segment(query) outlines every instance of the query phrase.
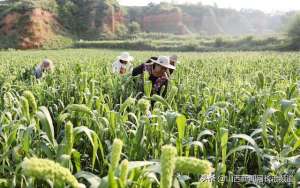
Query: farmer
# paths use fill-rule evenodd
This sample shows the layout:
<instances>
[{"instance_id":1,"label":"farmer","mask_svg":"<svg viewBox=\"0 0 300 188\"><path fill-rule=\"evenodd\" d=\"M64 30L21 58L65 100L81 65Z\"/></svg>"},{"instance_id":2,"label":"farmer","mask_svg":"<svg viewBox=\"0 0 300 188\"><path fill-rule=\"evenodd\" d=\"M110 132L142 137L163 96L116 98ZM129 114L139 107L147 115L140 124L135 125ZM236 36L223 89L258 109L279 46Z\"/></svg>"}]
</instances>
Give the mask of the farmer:
<instances>
[{"instance_id":1,"label":"farmer","mask_svg":"<svg viewBox=\"0 0 300 188\"><path fill-rule=\"evenodd\" d=\"M178 60L178 56L174 54L175 55L173 55L169 57L170 61L170 64L176 67L177 62L179 64L180 62ZM155 56L151 57L148 61L147 59L146 64L151 64L153 60L155 61L159 58L157 57L153 57ZM170 69L169 71L170 75L172 74L174 70Z\"/></svg>"},{"instance_id":2,"label":"farmer","mask_svg":"<svg viewBox=\"0 0 300 188\"><path fill-rule=\"evenodd\" d=\"M126 73L131 71L132 67L132 66L131 62L135 59L127 52L123 52L120 56L118 56L116 61L112 64L112 72L116 74L120 74L122 75L126 74Z\"/></svg>"},{"instance_id":3,"label":"farmer","mask_svg":"<svg viewBox=\"0 0 300 188\"><path fill-rule=\"evenodd\" d=\"M162 87L165 86L165 90L163 91L162 95L165 96L168 83L169 77L167 73L170 70L175 70L175 66L171 65L170 62L170 58L167 56L160 56L155 60L150 60L153 62L149 63L144 63L133 69L132 74L132 76L142 75L145 71L149 73L149 79L152 83L152 94L160 94L161 92Z\"/></svg>"},{"instance_id":4,"label":"farmer","mask_svg":"<svg viewBox=\"0 0 300 188\"><path fill-rule=\"evenodd\" d=\"M42 78L43 74L43 73L48 72L52 72L54 70L54 66L52 61L49 59L44 59L40 64L36 66L34 73L35 77L38 79Z\"/></svg>"}]
</instances>

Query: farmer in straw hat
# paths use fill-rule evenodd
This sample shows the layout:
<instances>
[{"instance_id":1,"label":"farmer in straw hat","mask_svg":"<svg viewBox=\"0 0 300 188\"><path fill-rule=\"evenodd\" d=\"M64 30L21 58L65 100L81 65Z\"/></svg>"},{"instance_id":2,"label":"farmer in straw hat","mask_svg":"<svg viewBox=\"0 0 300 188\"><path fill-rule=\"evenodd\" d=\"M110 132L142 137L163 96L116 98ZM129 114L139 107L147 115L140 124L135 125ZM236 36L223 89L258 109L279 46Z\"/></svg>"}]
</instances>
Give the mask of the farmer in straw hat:
<instances>
[{"instance_id":1,"label":"farmer in straw hat","mask_svg":"<svg viewBox=\"0 0 300 188\"><path fill-rule=\"evenodd\" d=\"M112 72L118 74L124 75L125 73L130 72L132 68L132 64L131 63L134 59L128 52L124 52L119 56L118 56L116 61L112 64Z\"/></svg>"},{"instance_id":2,"label":"farmer in straw hat","mask_svg":"<svg viewBox=\"0 0 300 188\"><path fill-rule=\"evenodd\" d=\"M170 60L170 64L176 67L176 63L177 64L181 63L178 61L178 56L174 54L175 55L171 55L169 58ZM154 56L152 57L146 61L146 64L151 64L152 62L157 60L158 58L159 57L154 57ZM169 72L169 77L172 73L173 75L174 70L170 69Z\"/></svg>"},{"instance_id":3,"label":"farmer in straw hat","mask_svg":"<svg viewBox=\"0 0 300 188\"><path fill-rule=\"evenodd\" d=\"M40 64L36 66L34 73L35 77L38 79L42 78L43 74L43 73L48 72L52 72L54 70L54 66L52 61L49 59L44 59Z\"/></svg>"},{"instance_id":4,"label":"farmer in straw hat","mask_svg":"<svg viewBox=\"0 0 300 188\"><path fill-rule=\"evenodd\" d=\"M133 69L132 74L132 76L143 75L144 71L149 73L149 79L152 83L152 94L160 94L163 86L165 86L165 89L162 95L165 96L169 78L169 75L166 73L170 70L175 70L175 66L171 65L170 62L170 58L167 56L160 56L155 60L150 60L153 62L149 63L144 63Z\"/></svg>"}]
</instances>

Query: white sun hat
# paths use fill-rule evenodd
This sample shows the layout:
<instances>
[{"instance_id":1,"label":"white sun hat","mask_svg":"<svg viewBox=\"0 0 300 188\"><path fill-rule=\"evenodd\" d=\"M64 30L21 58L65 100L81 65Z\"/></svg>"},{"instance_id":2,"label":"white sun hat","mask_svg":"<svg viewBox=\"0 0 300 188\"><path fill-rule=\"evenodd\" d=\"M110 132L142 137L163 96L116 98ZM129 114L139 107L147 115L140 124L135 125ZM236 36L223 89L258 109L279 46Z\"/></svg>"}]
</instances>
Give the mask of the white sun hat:
<instances>
[{"instance_id":1,"label":"white sun hat","mask_svg":"<svg viewBox=\"0 0 300 188\"><path fill-rule=\"evenodd\" d=\"M176 67L170 64L170 58L167 56L159 56L157 60L152 60L152 62L160 65L166 68L174 70L176 69Z\"/></svg>"},{"instance_id":2,"label":"white sun hat","mask_svg":"<svg viewBox=\"0 0 300 188\"><path fill-rule=\"evenodd\" d=\"M180 61L178 61L178 56L177 55L174 55L170 56L170 61L172 61L178 64L180 64Z\"/></svg>"},{"instance_id":3,"label":"white sun hat","mask_svg":"<svg viewBox=\"0 0 300 188\"><path fill-rule=\"evenodd\" d=\"M44 59L41 64L42 67L47 69L52 70L54 68L54 64L53 64L52 60L48 59Z\"/></svg>"},{"instance_id":4,"label":"white sun hat","mask_svg":"<svg viewBox=\"0 0 300 188\"><path fill-rule=\"evenodd\" d=\"M135 59L131 56L130 55L128 52L123 52L123 54L122 52L120 56L118 56L119 61L120 60L121 60L125 61L130 62L134 60Z\"/></svg>"}]
</instances>

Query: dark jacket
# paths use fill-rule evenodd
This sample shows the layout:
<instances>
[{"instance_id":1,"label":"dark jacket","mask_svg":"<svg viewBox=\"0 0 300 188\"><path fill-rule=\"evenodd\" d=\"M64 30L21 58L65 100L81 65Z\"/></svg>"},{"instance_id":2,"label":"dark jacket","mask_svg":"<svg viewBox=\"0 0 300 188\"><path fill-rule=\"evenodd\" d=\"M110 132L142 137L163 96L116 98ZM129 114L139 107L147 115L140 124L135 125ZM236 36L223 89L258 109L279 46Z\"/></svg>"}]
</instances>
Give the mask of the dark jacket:
<instances>
[{"instance_id":1,"label":"dark jacket","mask_svg":"<svg viewBox=\"0 0 300 188\"><path fill-rule=\"evenodd\" d=\"M152 74L153 66L153 65L146 62L146 63L140 65L134 68L132 72L132 76L143 75L143 74L146 70L148 72L150 76L149 79L152 83L152 90L151 95L156 94L160 94L163 87L164 85L165 87L165 88L162 94L162 96L165 96L167 92L168 80L166 77L156 77Z\"/></svg>"},{"instance_id":2,"label":"dark jacket","mask_svg":"<svg viewBox=\"0 0 300 188\"><path fill-rule=\"evenodd\" d=\"M43 70L42 70L41 66L38 65L38 67L37 65L34 71L34 74L36 78L37 79L38 79L42 78L43 74Z\"/></svg>"}]
</instances>

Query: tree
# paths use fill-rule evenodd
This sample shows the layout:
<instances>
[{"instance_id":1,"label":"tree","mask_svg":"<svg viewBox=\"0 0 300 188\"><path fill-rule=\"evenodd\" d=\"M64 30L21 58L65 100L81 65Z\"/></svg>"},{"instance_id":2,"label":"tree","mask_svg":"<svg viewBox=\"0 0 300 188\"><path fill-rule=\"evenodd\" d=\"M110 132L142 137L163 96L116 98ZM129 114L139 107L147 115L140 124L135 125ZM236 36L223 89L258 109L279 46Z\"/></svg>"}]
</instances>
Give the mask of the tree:
<instances>
[{"instance_id":1,"label":"tree","mask_svg":"<svg viewBox=\"0 0 300 188\"><path fill-rule=\"evenodd\" d=\"M128 31L128 28L123 24L121 24L117 26L116 32L117 36L121 37L125 36Z\"/></svg>"},{"instance_id":2,"label":"tree","mask_svg":"<svg viewBox=\"0 0 300 188\"><path fill-rule=\"evenodd\" d=\"M135 22L131 22L128 26L129 33L131 34L135 34L141 32L141 28L139 23Z\"/></svg>"},{"instance_id":3,"label":"tree","mask_svg":"<svg viewBox=\"0 0 300 188\"><path fill-rule=\"evenodd\" d=\"M116 0L56 0L59 5L59 16L65 26L73 35L83 39L87 39L91 40L92 39L99 38L99 35L104 32L108 28L103 28L107 17L112 16L110 10L114 9L115 10L120 8Z\"/></svg>"}]
</instances>

